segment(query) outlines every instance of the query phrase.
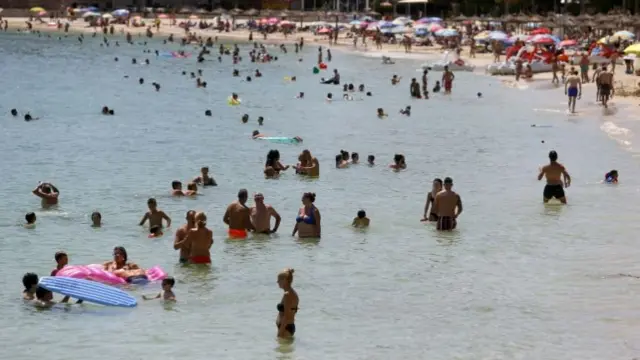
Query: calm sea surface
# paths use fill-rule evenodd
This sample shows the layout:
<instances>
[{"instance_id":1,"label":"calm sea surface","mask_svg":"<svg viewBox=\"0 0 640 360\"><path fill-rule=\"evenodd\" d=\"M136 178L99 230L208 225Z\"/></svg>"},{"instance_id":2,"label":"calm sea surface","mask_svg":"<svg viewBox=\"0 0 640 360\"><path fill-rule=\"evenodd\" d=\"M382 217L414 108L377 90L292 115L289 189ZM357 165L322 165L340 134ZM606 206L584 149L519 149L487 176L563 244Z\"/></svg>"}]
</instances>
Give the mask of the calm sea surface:
<instances>
[{"instance_id":1,"label":"calm sea surface","mask_svg":"<svg viewBox=\"0 0 640 360\"><path fill-rule=\"evenodd\" d=\"M301 63L292 51L273 64L259 65L241 62L242 78L233 78L230 57L197 65L194 59L159 58L142 52L145 46L99 47L100 38L87 38L82 46L71 36L61 40L24 34L0 36L0 118L1 124L0 201L0 287L0 343L5 359L264 359L600 359L628 359L640 355L638 295L640 280L616 275L623 272L640 275L637 218L640 170L633 155L599 130L610 119L595 111L567 117L561 91L545 89L506 89L496 79L459 72L452 96L435 95L429 102L408 99L408 80L419 75L416 60L399 60L395 66L382 66L380 60L336 51L330 68L338 67L344 82L364 83L374 96L363 101L324 103L328 90L340 98L340 88L318 85L319 77L311 72L317 49L308 44ZM108 261L115 245L125 246L131 260L145 267L159 265L176 278L177 305L143 302L135 309L114 309L88 305L38 312L20 302L21 276L28 271L44 276L54 267L54 252L65 249L74 265ZM227 242L221 216L240 188L262 193L284 218L278 235L268 239ZM180 266L172 246L173 234L190 208L207 212L214 233L213 266L207 270ZM432 178L451 176L466 208L454 233L437 233L431 224L419 223ZM282 345L275 338L276 305L282 297L275 276L284 267L296 268L294 284L301 298L295 343ZM574 178L567 207L541 204L543 182L536 182L537 170L554 148ZM265 180L261 172L268 149L279 149L284 163L294 164L301 149L308 147L321 163L321 178L309 181L287 172L277 180ZM290 236L302 192L315 191L323 222L323 239L318 242L298 241ZM196 199L173 199L168 196L171 180L191 180L207 164L220 185L206 190ZM137 224L152 196L175 222L162 239L150 240ZM53 182L62 192L59 210L43 211L31 191L40 180ZM378 166L335 170L334 157L340 149L376 156ZM270 144L249 139L259 115L266 119L261 131L270 136L302 136L304 146ZM350 220L363 207L373 222L368 231L353 231ZM409 170L394 174L387 167L396 152L405 154ZM615 187L598 184L605 172L613 168L620 170L621 184ZM207 89L195 89L195 81L180 74L203 68ZM38 213L38 228L26 231L20 225L29 210ZM29 123L9 115L11 107L42 118ZM91 229L89 216L94 210L103 213L104 228ZM225 101L232 91L241 94L242 106L232 107ZM249 83L241 80L258 67L265 75ZM133 290L135 296L159 291L159 284ZM414 108L411 118L396 114L406 104ZM151 66L131 65L131 58L150 59ZM113 117L99 115L103 105L116 109ZM381 121L374 114L382 106L391 116ZM400 86L389 85L392 74L404 77ZM149 49L178 49L154 41ZM243 113L250 114L249 125L239 122ZM300 90L305 92L305 100L293 99ZM162 84L161 92L153 90L152 81ZM204 117L205 109L212 109L214 117ZM283 81L294 74L298 82Z\"/></svg>"}]
</instances>

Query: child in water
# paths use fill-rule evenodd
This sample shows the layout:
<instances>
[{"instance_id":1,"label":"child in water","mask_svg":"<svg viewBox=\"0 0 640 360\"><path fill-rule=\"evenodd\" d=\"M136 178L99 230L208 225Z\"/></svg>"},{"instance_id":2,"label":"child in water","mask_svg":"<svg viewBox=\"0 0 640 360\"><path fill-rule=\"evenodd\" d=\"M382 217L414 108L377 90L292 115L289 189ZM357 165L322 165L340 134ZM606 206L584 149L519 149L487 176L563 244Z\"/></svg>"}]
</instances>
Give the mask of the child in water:
<instances>
[{"instance_id":1,"label":"child in water","mask_svg":"<svg viewBox=\"0 0 640 360\"><path fill-rule=\"evenodd\" d=\"M54 258L57 264L55 269L53 269L50 276L56 276L59 270L60 270L65 266L68 264L68 255L64 252L60 251L55 253Z\"/></svg>"},{"instance_id":2,"label":"child in water","mask_svg":"<svg viewBox=\"0 0 640 360\"><path fill-rule=\"evenodd\" d=\"M370 223L370 219L366 216L366 212L363 210L361 210L357 212L357 217L353 218L352 226L358 228L364 228L368 227Z\"/></svg>"},{"instance_id":3,"label":"child in water","mask_svg":"<svg viewBox=\"0 0 640 360\"><path fill-rule=\"evenodd\" d=\"M436 81L435 87L432 90L433 93L437 93L440 92L441 88L440 81Z\"/></svg>"},{"instance_id":4,"label":"child in water","mask_svg":"<svg viewBox=\"0 0 640 360\"><path fill-rule=\"evenodd\" d=\"M351 155L351 163L354 164L358 164L359 162L359 154L357 152L353 152Z\"/></svg>"},{"instance_id":5,"label":"child in water","mask_svg":"<svg viewBox=\"0 0 640 360\"><path fill-rule=\"evenodd\" d=\"M375 156L373 155L369 155L367 161L368 161L368 165L370 166L374 166L375 164Z\"/></svg>"},{"instance_id":6,"label":"child in water","mask_svg":"<svg viewBox=\"0 0 640 360\"><path fill-rule=\"evenodd\" d=\"M100 212L96 212L98 211L91 213L92 227L96 228L101 227L101 216Z\"/></svg>"},{"instance_id":7,"label":"child in water","mask_svg":"<svg viewBox=\"0 0 640 360\"><path fill-rule=\"evenodd\" d=\"M173 277L166 277L162 282L162 291L153 297L149 297L144 295L141 297L145 300L152 300L161 298L165 301L176 301L176 297L172 290L173 286L175 285L175 281Z\"/></svg>"},{"instance_id":8,"label":"child in water","mask_svg":"<svg viewBox=\"0 0 640 360\"><path fill-rule=\"evenodd\" d=\"M24 227L27 228L35 228L36 216L36 214L32 212L30 212L26 214L25 217L26 224L24 224Z\"/></svg>"},{"instance_id":9,"label":"child in water","mask_svg":"<svg viewBox=\"0 0 640 360\"><path fill-rule=\"evenodd\" d=\"M383 118L389 116L384 112L383 108L378 108L377 111L377 115L379 118Z\"/></svg>"},{"instance_id":10,"label":"child in water","mask_svg":"<svg viewBox=\"0 0 640 360\"><path fill-rule=\"evenodd\" d=\"M612 170L605 174L605 178L604 182L606 183L613 184L617 184L618 182L618 171L616 170Z\"/></svg>"}]
</instances>

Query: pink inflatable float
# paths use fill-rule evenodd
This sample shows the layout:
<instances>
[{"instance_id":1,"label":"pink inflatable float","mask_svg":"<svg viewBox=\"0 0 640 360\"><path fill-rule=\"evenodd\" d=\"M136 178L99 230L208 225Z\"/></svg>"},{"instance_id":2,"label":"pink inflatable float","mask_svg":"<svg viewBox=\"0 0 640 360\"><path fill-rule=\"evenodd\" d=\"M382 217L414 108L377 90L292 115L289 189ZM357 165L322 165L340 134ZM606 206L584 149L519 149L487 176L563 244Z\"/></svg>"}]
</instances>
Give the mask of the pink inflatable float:
<instances>
[{"instance_id":1,"label":"pink inflatable float","mask_svg":"<svg viewBox=\"0 0 640 360\"><path fill-rule=\"evenodd\" d=\"M85 279L108 284L127 284L126 280L113 274L113 273L103 270L103 265L98 264L85 265L87 266L77 265L69 265L58 271L56 276L76 278L81 279ZM166 279L167 275L159 266L154 266L154 267L147 269L145 273L150 282Z\"/></svg>"}]
</instances>

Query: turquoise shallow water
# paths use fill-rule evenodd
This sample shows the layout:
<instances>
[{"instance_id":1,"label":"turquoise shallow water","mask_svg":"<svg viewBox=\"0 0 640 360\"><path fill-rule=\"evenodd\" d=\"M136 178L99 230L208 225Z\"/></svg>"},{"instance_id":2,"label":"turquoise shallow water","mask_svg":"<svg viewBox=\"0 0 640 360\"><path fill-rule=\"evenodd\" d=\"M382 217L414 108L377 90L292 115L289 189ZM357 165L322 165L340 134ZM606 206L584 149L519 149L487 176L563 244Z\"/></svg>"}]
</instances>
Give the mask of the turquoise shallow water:
<instances>
[{"instance_id":1,"label":"turquoise shallow water","mask_svg":"<svg viewBox=\"0 0 640 360\"><path fill-rule=\"evenodd\" d=\"M639 280L609 275L639 272L635 239L639 173L635 158L599 130L608 119L594 112L567 118L563 99L553 100L557 92L537 89L507 90L494 79L460 72L452 97L436 96L428 102L408 100L408 80L415 75L416 62L399 60L394 67L379 65L379 60L335 51L331 67L339 67L344 82L365 83L375 96L364 101L324 103L326 91L342 94L337 88L321 86L310 69L318 51L308 46L300 63L291 52L272 65L239 64L243 75L259 67L265 76L250 83L232 77L230 59L201 64L208 89L198 89L180 71L196 71L194 60L160 59L142 52L143 46L100 47L98 39L87 39L82 46L71 38L59 40L23 34L0 36L0 66L4 70L0 96L1 139L0 190L3 195L0 212L0 264L3 270L0 344L12 360L45 356L51 360L72 358L261 359L623 359L639 355L640 343L634 335L640 321L635 293L640 287ZM130 259L145 267L160 265L176 278L177 304L168 308L156 302L142 302L135 310L109 309L91 305L37 312L19 302L21 274L30 270L44 276L54 267L53 252L65 249L75 265L107 261L115 244L127 247ZM152 195L179 227L187 209L205 210L214 233L213 267L209 270L179 266L172 247L173 229L159 240L150 240L137 224ZM260 193L284 216L279 236L238 242L224 241L223 211L241 187ZM268 149L279 148L284 163L294 163L303 146L271 144L249 140L258 115L266 118L262 131L271 136L300 136L321 163L321 178L308 182L289 172L277 180L264 180L261 169ZM418 221L433 177L452 176L466 206L456 232L443 234ZM275 307L281 296L275 276L282 267L296 268L295 286L301 298L295 343L279 344L275 339ZM574 177L567 207L541 205L542 184L536 181L537 170L553 147ZM289 237L302 192L314 190L324 223L321 242L301 242ZM167 195L172 179L190 180L202 165L209 165L219 184L196 199L172 199ZM62 192L58 211L39 211L39 200L29 193L40 179L52 181ZM333 157L341 149L376 155L378 166L334 170ZM351 230L350 221L360 207L366 209L373 226L365 232ZM397 151L406 155L409 170L397 174L385 168ZM621 171L621 185L614 187L597 184L604 173L614 167ZM38 210L38 226L34 231L19 227L25 212ZM13 106L43 119L28 124L7 114ZM89 214L97 209L103 214L104 228L90 229ZM244 102L239 108L226 105L226 97L237 91ZM374 115L376 107L384 107L391 115L383 121ZM395 114L405 104L414 107L410 118ZM115 109L116 117L98 115L103 104ZM388 81L393 73L404 77L401 85L393 88ZM151 59L151 66L132 65L130 58ZM135 296L157 291L157 285L132 291ZM243 112L251 116L249 125L239 122ZM295 84L282 79L293 74L299 78ZM155 81L163 86L159 93L149 85ZM205 108L214 110L213 118L203 116ZM305 100L293 99L300 90L305 92ZM533 123L553 126L548 128L530 128ZM155 42L150 48L166 48Z\"/></svg>"}]
</instances>

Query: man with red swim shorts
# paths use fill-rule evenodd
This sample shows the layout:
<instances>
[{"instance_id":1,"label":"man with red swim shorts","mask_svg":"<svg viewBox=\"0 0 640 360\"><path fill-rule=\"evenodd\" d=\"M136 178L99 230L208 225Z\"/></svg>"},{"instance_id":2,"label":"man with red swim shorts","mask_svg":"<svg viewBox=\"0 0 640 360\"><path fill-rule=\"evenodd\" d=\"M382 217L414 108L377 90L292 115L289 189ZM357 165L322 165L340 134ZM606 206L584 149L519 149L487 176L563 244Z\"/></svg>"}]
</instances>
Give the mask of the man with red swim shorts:
<instances>
[{"instance_id":1,"label":"man with red swim shorts","mask_svg":"<svg viewBox=\"0 0 640 360\"><path fill-rule=\"evenodd\" d=\"M189 230L186 236L185 243L190 250L189 259L189 263L196 264L211 264L210 249L213 243L212 231L206 227L206 216L203 212L199 212L195 216L196 227Z\"/></svg>"},{"instance_id":2,"label":"man with red swim shorts","mask_svg":"<svg viewBox=\"0 0 640 360\"><path fill-rule=\"evenodd\" d=\"M451 93L452 88L452 84L455 78L454 74L450 71L448 66L444 66L444 71L442 77L442 81L445 91L445 93Z\"/></svg>"},{"instance_id":3,"label":"man with red swim shorts","mask_svg":"<svg viewBox=\"0 0 640 360\"><path fill-rule=\"evenodd\" d=\"M238 200L233 202L228 206L223 218L224 223L229 226L228 232L229 238L236 239L244 239L248 235L247 230L252 231L254 228L250 219L250 210L246 205L248 198L248 193L246 189L241 189L238 193Z\"/></svg>"}]
</instances>

